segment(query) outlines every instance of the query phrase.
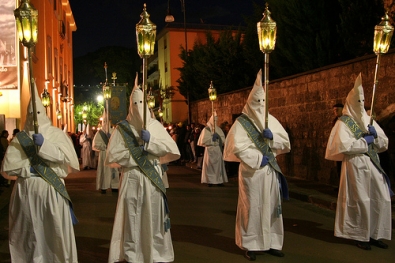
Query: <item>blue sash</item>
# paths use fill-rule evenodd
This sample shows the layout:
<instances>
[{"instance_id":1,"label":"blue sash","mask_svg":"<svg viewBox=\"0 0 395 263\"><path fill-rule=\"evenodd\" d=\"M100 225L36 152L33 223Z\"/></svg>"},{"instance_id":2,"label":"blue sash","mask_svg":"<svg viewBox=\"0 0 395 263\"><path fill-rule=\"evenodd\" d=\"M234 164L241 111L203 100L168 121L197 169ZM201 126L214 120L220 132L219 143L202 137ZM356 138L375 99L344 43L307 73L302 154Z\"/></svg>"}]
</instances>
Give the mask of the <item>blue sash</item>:
<instances>
[{"instance_id":1,"label":"blue sash","mask_svg":"<svg viewBox=\"0 0 395 263\"><path fill-rule=\"evenodd\" d=\"M282 193L283 198L287 200L289 199L289 195L287 182L285 177L282 172L271 149L267 143L266 143L264 138L261 133L246 115L244 113L236 119L243 127L246 131L248 135L259 150L265 155L269 158L269 164L274 170L278 172L281 183L280 184L280 189Z\"/></svg>"},{"instance_id":2,"label":"blue sash","mask_svg":"<svg viewBox=\"0 0 395 263\"><path fill-rule=\"evenodd\" d=\"M138 165L140 169L163 194L164 201L166 213L169 213L169 209L167 201L166 190L164 185L162 179L152 163L148 160L146 155L139 145L137 140L127 121L123 120L116 125L123 138L128 148L131 155L134 160ZM170 219L168 218L165 222L165 232L170 228Z\"/></svg>"},{"instance_id":3,"label":"blue sash","mask_svg":"<svg viewBox=\"0 0 395 263\"><path fill-rule=\"evenodd\" d=\"M107 147L109 140L109 139L105 133L106 132L104 132L101 130L99 130L99 133L104 142Z\"/></svg>"},{"instance_id":4,"label":"blue sash","mask_svg":"<svg viewBox=\"0 0 395 263\"><path fill-rule=\"evenodd\" d=\"M57 175L44 161L41 157L37 154L36 147L33 141L27 134L25 131L17 133L17 137L26 155L29 159L31 165L38 174L47 182L52 186L53 186L56 191L66 199L67 199L69 203L71 216L73 224L77 224L78 221L74 213L72 203L64 184Z\"/></svg>"},{"instance_id":5,"label":"blue sash","mask_svg":"<svg viewBox=\"0 0 395 263\"><path fill-rule=\"evenodd\" d=\"M394 194L391 188L390 180L388 176L380 164L380 160L376 150L374 148L372 143L368 147L368 152L364 153L365 155L369 156L372 162L376 167L383 175L387 183L389 190L390 196L393 196ZM363 137L364 133L358 125L351 117L344 115L339 118L339 119L345 123L347 127L351 130L357 140Z\"/></svg>"}]
</instances>

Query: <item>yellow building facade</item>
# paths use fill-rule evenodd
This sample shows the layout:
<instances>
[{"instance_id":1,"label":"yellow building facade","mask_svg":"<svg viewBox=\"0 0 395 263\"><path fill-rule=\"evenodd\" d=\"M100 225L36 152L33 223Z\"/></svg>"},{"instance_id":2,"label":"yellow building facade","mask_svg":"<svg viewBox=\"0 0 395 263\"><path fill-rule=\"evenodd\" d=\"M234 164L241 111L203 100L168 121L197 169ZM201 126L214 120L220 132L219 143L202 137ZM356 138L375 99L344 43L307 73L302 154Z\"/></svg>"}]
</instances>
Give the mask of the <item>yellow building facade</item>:
<instances>
[{"instance_id":1,"label":"yellow building facade","mask_svg":"<svg viewBox=\"0 0 395 263\"><path fill-rule=\"evenodd\" d=\"M73 73L73 42L72 34L77 28L70 5L69 0L31 0L30 3L34 8L38 10L38 40L32 52L32 66L33 76L40 96L45 88L49 93L51 98L51 102L47 109L47 115L52 121L53 125L62 128L67 127L67 131L74 131L74 121L73 102L74 92L73 88L74 84ZM18 80L15 88L1 88L0 107L0 114L4 114L6 119L15 119L14 123L16 128L23 128L26 117L26 112L30 97L29 62L27 49L15 38L15 56L17 63L17 75ZM9 0L13 2L15 10L19 5L19 1ZM15 22L14 14L11 9L11 13L6 16L12 16ZM9 133L11 127L8 126Z\"/></svg>"},{"instance_id":2,"label":"yellow building facade","mask_svg":"<svg viewBox=\"0 0 395 263\"><path fill-rule=\"evenodd\" d=\"M188 109L187 98L180 94L177 87L178 85L177 81L180 77L180 73L177 68L183 68L183 62L179 56L181 52L181 47L191 50L195 42L206 43L206 34L208 29L202 27L198 28L192 25L185 29L182 25L178 24L169 24L157 35L158 55L159 84L162 94L167 89L171 88L172 92L172 96L170 97L163 98L161 109L163 113L163 122L168 123L188 122ZM220 31L216 30L210 30L210 31L216 40L219 36ZM209 87L210 80L207 80Z\"/></svg>"}]
</instances>

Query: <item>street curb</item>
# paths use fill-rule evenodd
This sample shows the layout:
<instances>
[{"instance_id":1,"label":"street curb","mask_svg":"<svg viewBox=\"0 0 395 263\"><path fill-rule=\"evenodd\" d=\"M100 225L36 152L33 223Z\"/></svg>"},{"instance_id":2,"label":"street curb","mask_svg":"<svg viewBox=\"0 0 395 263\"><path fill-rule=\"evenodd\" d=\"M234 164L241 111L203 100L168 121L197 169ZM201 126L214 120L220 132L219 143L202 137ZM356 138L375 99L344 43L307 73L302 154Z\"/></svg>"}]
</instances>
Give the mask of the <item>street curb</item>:
<instances>
[{"instance_id":1,"label":"street curb","mask_svg":"<svg viewBox=\"0 0 395 263\"><path fill-rule=\"evenodd\" d=\"M298 187L295 187L291 185L289 191L290 198L292 198L297 199L297 200L306 202L325 208L335 211L336 210L337 202L336 198L321 196L323 195L314 194L310 194L302 190L296 189L294 189Z\"/></svg>"},{"instance_id":2,"label":"street curb","mask_svg":"<svg viewBox=\"0 0 395 263\"><path fill-rule=\"evenodd\" d=\"M316 206L334 211L336 211L337 203L337 195L335 191L333 186L326 185L321 183L309 181L291 177L286 177L288 184L289 193L290 199L294 199L305 202L310 203ZM395 226L395 199L393 199L392 204L392 223L393 229ZM187 167L198 171L202 171L196 168L196 165L189 163L184 165ZM333 194L326 194L317 190L318 189L325 189L326 192L333 191ZM306 185L306 188L300 187L295 184Z\"/></svg>"}]
</instances>

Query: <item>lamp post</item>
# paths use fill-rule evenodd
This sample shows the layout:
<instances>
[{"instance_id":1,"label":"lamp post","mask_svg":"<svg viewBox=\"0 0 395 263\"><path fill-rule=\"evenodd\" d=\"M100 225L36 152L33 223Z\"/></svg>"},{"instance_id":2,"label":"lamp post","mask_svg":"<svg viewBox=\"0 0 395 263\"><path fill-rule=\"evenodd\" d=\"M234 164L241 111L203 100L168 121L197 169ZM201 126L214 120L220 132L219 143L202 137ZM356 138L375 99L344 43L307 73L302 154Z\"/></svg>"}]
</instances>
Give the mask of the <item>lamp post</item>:
<instances>
[{"instance_id":1,"label":"lamp post","mask_svg":"<svg viewBox=\"0 0 395 263\"><path fill-rule=\"evenodd\" d=\"M261 21L257 23L257 29L260 49L264 54L265 58L264 59L264 84L266 96L265 97L265 129L269 128L268 127L268 99L269 77L269 54L273 51L275 47L276 37L276 32L277 30L276 23L270 16L271 12L268 9L268 3L266 3L266 7Z\"/></svg>"},{"instance_id":2,"label":"lamp post","mask_svg":"<svg viewBox=\"0 0 395 263\"><path fill-rule=\"evenodd\" d=\"M148 67L147 62L147 58L154 54L154 49L156 37L156 25L149 19L150 15L146 12L146 4L144 3L143 11L140 15L141 19L137 25L136 23L136 36L138 52L139 56L143 59L143 85L142 83L143 91L143 128L146 129L147 120L146 119L146 113L147 91L147 73Z\"/></svg>"},{"instance_id":3,"label":"lamp post","mask_svg":"<svg viewBox=\"0 0 395 263\"><path fill-rule=\"evenodd\" d=\"M60 127L61 126L60 123L62 118L62 114L60 110L58 108L56 112L58 126Z\"/></svg>"},{"instance_id":4,"label":"lamp post","mask_svg":"<svg viewBox=\"0 0 395 263\"><path fill-rule=\"evenodd\" d=\"M109 115L110 114L109 109L109 101L111 98L111 88L108 84L107 73L107 65L105 61L105 66L104 64L106 79L105 83L103 86L103 98L105 99L106 105L106 109L107 113L106 116L107 127L107 132L111 131L110 130Z\"/></svg>"},{"instance_id":5,"label":"lamp post","mask_svg":"<svg viewBox=\"0 0 395 263\"><path fill-rule=\"evenodd\" d=\"M38 131L38 126L37 111L35 101L34 79L33 74L31 53L33 48L37 42L38 36L38 11L30 4L30 0L22 0L20 6L16 9L14 11L19 39L23 46L28 47L29 71L30 85L30 89L33 108L33 119L34 131L37 135Z\"/></svg>"},{"instance_id":6,"label":"lamp post","mask_svg":"<svg viewBox=\"0 0 395 263\"><path fill-rule=\"evenodd\" d=\"M217 92L213 85L213 84L211 80L210 86L208 90L209 100L211 101L212 107L212 113L214 121L213 133L214 135L215 131L216 122L214 114L214 102L217 98Z\"/></svg>"},{"instance_id":7,"label":"lamp post","mask_svg":"<svg viewBox=\"0 0 395 263\"><path fill-rule=\"evenodd\" d=\"M370 121L370 125L373 125L373 121L375 117L374 108L376 88L378 84L378 70L380 65L380 61L381 55L387 53L390 46L391 40L393 34L394 28L390 23L388 13L388 9L385 14L381 19L382 20L379 24L375 26L374 37L373 50L377 56L375 69L374 82L372 94L371 112Z\"/></svg>"}]
</instances>

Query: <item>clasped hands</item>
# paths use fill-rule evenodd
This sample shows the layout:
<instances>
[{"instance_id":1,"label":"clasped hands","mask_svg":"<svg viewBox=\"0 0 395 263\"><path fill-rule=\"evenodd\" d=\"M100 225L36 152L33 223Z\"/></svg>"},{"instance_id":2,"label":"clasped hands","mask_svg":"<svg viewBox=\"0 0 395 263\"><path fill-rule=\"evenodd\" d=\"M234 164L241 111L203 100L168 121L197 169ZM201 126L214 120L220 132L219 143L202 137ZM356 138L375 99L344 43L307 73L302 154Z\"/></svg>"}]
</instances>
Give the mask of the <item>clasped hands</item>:
<instances>
[{"instance_id":1,"label":"clasped hands","mask_svg":"<svg viewBox=\"0 0 395 263\"><path fill-rule=\"evenodd\" d=\"M369 133L364 135L364 138L368 144L369 145L374 142L374 139L377 138L377 133L374 127L375 126L369 125L368 126L368 131Z\"/></svg>"},{"instance_id":2,"label":"clasped hands","mask_svg":"<svg viewBox=\"0 0 395 263\"><path fill-rule=\"evenodd\" d=\"M212 141L215 142L219 139L219 135L216 133L215 132L212 136Z\"/></svg>"},{"instance_id":3,"label":"clasped hands","mask_svg":"<svg viewBox=\"0 0 395 263\"><path fill-rule=\"evenodd\" d=\"M42 146L42 145L44 141L43 135L39 133L35 134L32 135L34 144L38 146Z\"/></svg>"},{"instance_id":4,"label":"clasped hands","mask_svg":"<svg viewBox=\"0 0 395 263\"><path fill-rule=\"evenodd\" d=\"M269 139L269 140L273 140L273 134L269 128L265 129L264 129L262 133L263 137Z\"/></svg>"}]
</instances>

